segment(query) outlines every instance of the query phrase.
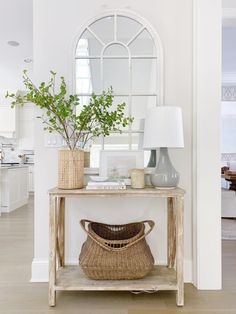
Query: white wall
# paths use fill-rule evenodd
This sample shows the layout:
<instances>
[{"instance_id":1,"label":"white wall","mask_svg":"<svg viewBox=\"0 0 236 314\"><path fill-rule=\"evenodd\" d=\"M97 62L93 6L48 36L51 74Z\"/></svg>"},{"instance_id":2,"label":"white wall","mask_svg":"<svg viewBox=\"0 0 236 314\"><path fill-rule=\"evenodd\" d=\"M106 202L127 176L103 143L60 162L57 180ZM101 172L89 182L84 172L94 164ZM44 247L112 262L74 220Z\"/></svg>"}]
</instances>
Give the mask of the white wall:
<instances>
[{"instance_id":1,"label":"white wall","mask_svg":"<svg viewBox=\"0 0 236 314\"><path fill-rule=\"evenodd\" d=\"M226 72L226 73L231 72L235 73L236 71L236 57L235 59L236 53L236 27L224 27L222 31L222 69L223 73Z\"/></svg>"},{"instance_id":2,"label":"white wall","mask_svg":"<svg viewBox=\"0 0 236 314\"><path fill-rule=\"evenodd\" d=\"M71 74L71 51L74 39L77 35L83 23L106 10L129 8L149 21L160 36L164 47L164 69L165 103L181 106L183 110L185 137L185 149L171 151L171 156L174 164L181 174L180 186L186 189L185 206L185 281L192 281L192 169L192 37L192 1L186 0L174 1L150 0L148 4L142 0L105 0L101 2L93 0L82 1L74 0L49 1L45 0L35 0L34 13L34 61L35 79L39 82L49 77L49 70L56 70L60 76L64 75L72 87ZM166 216L163 202L147 199L137 201L133 199L120 199L115 202L110 199L102 201L88 199L79 202L75 200L68 201L66 205L69 209L66 220L67 229L66 240L67 245L66 254L66 259L71 262L76 262L81 245L86 238L79 227L79 219L85 217L96 220L120 223L149 218L155 219L157 223L156 229L148 239L157 262L166 262ZM34 260L32 266L32 281L38 281L47 280L48 243L48 199L47 190L57 184L57 153L55 149L44 148L44 139L42 130L39 121L36 128L35 150L36 148L35 167L36 176L35 181L36 192L35 197L35 245Z\"/></svg>"},{"instance_id":3,"label":"white wall","mask_svg":"<svg viewBox=\"0 0 236 314\"><path fill-rule=\"evenodd\" d=\"M221 103L221 123L222 125L221 130L221 153L235 153L236 151L236 102L232 101L225 101Z\"/></svg>"}]
</instances>

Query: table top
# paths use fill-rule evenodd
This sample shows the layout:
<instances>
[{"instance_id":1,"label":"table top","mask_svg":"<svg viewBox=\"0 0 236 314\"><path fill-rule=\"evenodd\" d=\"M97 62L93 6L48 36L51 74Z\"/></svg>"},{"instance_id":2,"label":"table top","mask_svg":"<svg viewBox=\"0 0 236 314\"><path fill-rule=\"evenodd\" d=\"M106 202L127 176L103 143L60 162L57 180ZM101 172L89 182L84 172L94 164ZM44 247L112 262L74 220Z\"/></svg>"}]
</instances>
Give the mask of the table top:
<instances>
[{"instance_id":1,"label":"table top","mask_svg":"<svg viewBox=\"0 0 236 314\"><path fill-rule=\"evenodd\" d=\"M184 189L178 187L169 189L165 188L161 189L163 188L146 187L142 189L133 189L129 187L126 188L128 189L122 190L104 190L100 189L96 190L86 190L86 188L78 189L72 189L68 190L56 188L53 188L48 191L49 195L54 196L65 197L88 196L103 197L108 196L106 197L113 196L137 196L160 197L170 197L181 196L185 194L185 190L182 190Z\"/></svg>"}]
</instances>

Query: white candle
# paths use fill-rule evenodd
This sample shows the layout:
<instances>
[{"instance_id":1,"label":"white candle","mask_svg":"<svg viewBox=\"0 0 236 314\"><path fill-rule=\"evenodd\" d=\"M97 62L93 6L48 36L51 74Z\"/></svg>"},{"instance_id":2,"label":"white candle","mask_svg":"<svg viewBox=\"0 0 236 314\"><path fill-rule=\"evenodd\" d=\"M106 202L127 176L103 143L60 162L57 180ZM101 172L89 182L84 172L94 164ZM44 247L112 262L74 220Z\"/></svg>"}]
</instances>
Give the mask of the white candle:
<instances>
[{"instance_id":1,"label":"white candle","mask_svg":"<svg viewBox=\"0 0 236 314\"><path fill-rule=\"evenodd\" d=\"M144 188L145 186L145 182L144 169L132 169L131 172L131 187L134 188Z\"/></svg>"}]
</instances>

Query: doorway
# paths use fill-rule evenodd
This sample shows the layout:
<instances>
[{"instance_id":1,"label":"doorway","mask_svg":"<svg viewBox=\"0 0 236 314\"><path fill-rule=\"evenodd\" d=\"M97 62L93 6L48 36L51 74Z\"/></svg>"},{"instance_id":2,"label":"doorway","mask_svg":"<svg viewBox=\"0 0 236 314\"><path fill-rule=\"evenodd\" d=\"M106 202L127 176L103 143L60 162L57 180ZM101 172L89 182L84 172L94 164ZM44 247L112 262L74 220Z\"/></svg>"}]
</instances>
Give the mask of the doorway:
<instances>
[{"instance_id":1,"label":"doorway","mask_svg":"<svg viewBox=\"0 0 236 314\"><path fill-rule=\"evenodd\" d=\"M236 269L235 265L236 253L236 57L236 3L232 1L223 1L222 39L222 91L221 114L221 199L221 213L222 235L222 288L227 291L231 291L236 289Z\"/></svg>"}]
</instances>

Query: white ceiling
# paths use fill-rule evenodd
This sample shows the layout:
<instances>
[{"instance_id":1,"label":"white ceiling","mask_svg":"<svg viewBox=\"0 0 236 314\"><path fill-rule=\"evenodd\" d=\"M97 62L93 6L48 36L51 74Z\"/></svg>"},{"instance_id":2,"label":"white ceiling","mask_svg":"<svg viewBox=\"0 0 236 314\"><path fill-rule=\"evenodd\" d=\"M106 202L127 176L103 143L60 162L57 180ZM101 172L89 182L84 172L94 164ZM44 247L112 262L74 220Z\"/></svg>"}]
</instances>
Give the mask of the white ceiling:
<instances>
[{"instance_id":1,"label":"white ceiling","mask_svg":"<svg viewBox=\"0 0 236 314\"><path fill-rule=\"evenodd\" d=\"M33 0L0 0L0 94L5 94L6 90L14 91L18 89L23 89L22 78L22 73L23 69L29 69L29 72L32 72L32 63L29 64L24 62L24 59L33 58ZM12 40L20 43L19 47L13 47L8 45L7 42Z\"/></svg>"}]
</instances>

